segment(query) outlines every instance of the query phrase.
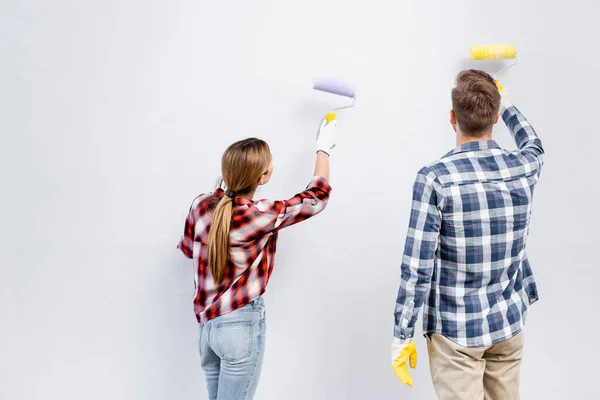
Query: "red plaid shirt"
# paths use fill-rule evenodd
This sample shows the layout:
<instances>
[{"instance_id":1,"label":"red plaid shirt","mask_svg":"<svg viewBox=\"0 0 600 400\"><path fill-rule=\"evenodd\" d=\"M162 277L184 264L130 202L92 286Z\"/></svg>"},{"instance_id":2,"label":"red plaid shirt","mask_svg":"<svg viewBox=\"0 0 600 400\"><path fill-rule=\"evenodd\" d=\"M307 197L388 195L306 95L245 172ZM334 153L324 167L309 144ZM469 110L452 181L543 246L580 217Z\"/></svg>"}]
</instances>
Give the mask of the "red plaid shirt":
<instances>
[{"instance_id":1,"label":"red plaid shirt","mask_svg":"<svg viewBox=\"0 0 600 400\"><path fill-rule=\"evenodd\" d=\"M229 267L222 283L217 286L213 280L208 263L208 251L207 240L215 208L224 195L224 190L218 189L213 193L200 195L193 202L186 220L184 234L178 246L185 256L193 259L196 272L195 283L194 309L198 322L204 322L245 306L264 293L273 268L278 234L279 230L307 219L321 212L327 205L331 189L325 178L315 177L304 191L285 201L274 201L266 200L254 201L236 197L231 225Z\"/></svg>"}]
</instances>

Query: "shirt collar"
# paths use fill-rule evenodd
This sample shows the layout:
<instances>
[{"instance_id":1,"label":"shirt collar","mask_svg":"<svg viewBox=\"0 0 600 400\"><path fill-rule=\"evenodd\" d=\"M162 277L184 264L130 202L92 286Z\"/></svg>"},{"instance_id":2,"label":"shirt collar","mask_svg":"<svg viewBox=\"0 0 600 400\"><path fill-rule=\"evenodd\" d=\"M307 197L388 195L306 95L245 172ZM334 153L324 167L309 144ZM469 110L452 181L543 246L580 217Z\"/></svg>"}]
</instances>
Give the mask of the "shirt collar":
<instances>
[{"instance_id":1,"label":"shirt collar","mask_svg":"<svg viewBox=\"0 0 600 400\"><path fill-rule=\"evenodd\" d=\"M500 149L500 147L495 140L483 140L479 141L474 141L465 143L459 146L445 155L445 157L452 156L450 155L466 152L482 150L489 149Z\"/></svg>"}]
</instances>

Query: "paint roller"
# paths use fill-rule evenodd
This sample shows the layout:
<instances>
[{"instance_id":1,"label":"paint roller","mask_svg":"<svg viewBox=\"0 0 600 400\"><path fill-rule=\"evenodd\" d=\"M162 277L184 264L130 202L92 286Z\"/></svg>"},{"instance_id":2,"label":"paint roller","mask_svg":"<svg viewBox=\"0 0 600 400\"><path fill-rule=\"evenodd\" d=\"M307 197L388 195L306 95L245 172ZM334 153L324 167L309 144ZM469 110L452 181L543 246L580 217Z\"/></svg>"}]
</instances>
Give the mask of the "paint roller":
<instances>
[{"instance_id":1,"label":"paint roller","mask_svg":"<svg viewBox=\"0 0 600 400\"><path fill-rule=\"evenodd\" d=\"M326 114L326 125L336 119L336 111L354 106L356 88L355 86L337 79L320 77L313 79L313 89L320 91L345 97L352 100L352 104L342 107L336 108Z\"/></svg>"},{"instance_id":2,"label":"paint roller","mask_svg":"<svg viewBox=\"0 0 600 400\"><path fill-rule=\"evenodd\" d=\"M496 78L499 74L516 65L517 59L517 52L514 44L493 44L491 45L483 45L471 46L470 51L472 60L483 61L505 59L513 59L514 62L498 71L492 75L500 92L504 88L498 85L498 81Z\"/></svg>"}]
</instances>

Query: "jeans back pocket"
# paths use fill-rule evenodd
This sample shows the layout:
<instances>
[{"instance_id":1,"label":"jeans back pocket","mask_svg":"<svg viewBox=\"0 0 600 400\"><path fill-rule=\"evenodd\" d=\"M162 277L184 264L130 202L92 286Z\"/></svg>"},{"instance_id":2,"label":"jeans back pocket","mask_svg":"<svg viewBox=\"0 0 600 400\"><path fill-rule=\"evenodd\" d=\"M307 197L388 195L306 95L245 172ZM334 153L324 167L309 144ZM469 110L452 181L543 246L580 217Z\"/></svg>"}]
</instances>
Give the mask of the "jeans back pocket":
<instances>
[{"instance_id":1,"label":"jeans back pocket","mask_svg":"<svg viewBox=\"0 0 600 400\"><path fill-rule=\"evenodd\" d=\"M222 322L216 325L218 346L221 354L219 354L222 359L233 362L242 360L250 357L252 346L252 337L253 325L252 321L234 321L230 322Z\"/></svg>"}]
</instances>

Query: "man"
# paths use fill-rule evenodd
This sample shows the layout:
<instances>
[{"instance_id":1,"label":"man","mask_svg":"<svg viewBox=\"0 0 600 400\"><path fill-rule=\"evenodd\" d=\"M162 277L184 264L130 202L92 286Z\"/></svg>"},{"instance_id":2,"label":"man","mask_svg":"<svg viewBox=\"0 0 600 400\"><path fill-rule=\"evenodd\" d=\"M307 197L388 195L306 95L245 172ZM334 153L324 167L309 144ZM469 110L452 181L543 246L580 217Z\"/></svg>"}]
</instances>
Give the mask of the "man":
<instances>
[{"instance_id":1,"label":"man","mask_svg":"<svg viewBox=\"0 0 600 400\"><path fill-rule=\"evenodd\" d=\"M478 399L506 400L519 398L519 372L522 355L524 325L529 306L539 298L526 251L533 193L543 162L543 147L534 130L518 110L500 93L493 78L483 71L467 70L458 74L456 86L452 91L452 107L450 121L456 133L457 147L439 160L420 170L414 183L412 209L401 269L401 282L395 310L395 327L392 348L392 360L395 373L402 382L412 386L412 379L405 364L409 361L412 368L416 367L416 350L413 337L419 310L424 303L424 330L428 346L432 379L438 398L443 400ZM501 114L519 149L512 152L501 149L492 138L492 128Z\"/></svg>"}]
</instances>

